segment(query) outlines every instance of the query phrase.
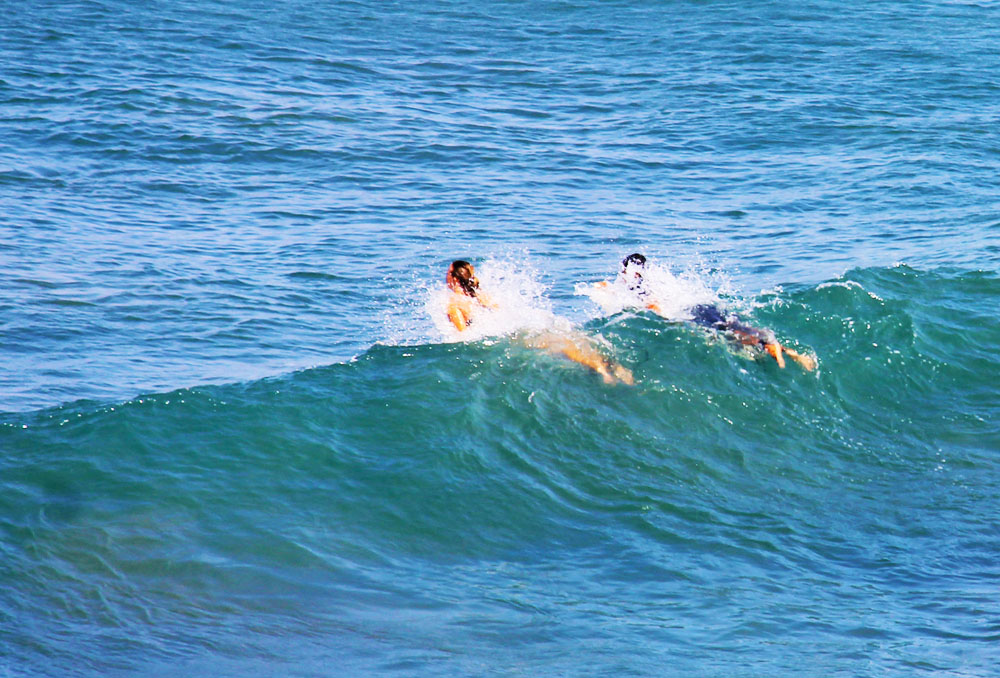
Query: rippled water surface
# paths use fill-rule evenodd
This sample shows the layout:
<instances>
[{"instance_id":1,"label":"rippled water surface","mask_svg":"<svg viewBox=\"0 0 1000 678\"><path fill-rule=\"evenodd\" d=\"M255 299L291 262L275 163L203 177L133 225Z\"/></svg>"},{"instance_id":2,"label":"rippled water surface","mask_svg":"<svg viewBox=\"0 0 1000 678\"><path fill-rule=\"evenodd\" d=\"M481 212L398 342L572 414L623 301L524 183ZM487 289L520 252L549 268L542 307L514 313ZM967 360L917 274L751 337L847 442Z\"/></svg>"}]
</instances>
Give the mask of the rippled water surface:
<instances>
[{"instance_id":1,"label":"rippled water surface","mask_svg":"<svg viewBox=\"0 0 1000 678\"><path fill-rule=\"evenodd\" d=\"M1000 483L1000 350L999 83L1000 5L968 2L459 2L12 2L0 22L0 599L0 672L12 675L901 675L993 676L996 662ZM622 256L638 249L680 277L671 291L682 307L706 294L820 361L817 372L778 366L686 323L598 304L581 284L613 277ZM508 310L503 325L455 342L435 305L447 263L469 258ZM522 325L571 326L635 374L636 386L607 386L592 372L525 342Z\"/></svg>"}]
</instances>

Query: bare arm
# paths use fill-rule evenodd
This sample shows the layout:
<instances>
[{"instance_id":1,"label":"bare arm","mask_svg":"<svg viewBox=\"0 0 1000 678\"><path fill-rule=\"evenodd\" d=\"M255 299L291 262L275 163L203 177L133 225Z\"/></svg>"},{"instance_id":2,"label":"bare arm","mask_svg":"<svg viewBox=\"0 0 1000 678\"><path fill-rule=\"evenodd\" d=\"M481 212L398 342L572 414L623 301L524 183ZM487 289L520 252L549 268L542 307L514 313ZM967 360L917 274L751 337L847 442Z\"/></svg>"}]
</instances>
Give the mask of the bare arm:
<instances>
[{"instance_id":1,"label":"bare arm","mask_svg":"<svg viewBox=\"0 0 1000 678\"><path fill-rule=\"evenodd\" d=\"M496 304L490 296L482 292L479 292L476 297L476 300L483 306L490 309L497 309L499 304Z\"/></svg>"}]
</instances>

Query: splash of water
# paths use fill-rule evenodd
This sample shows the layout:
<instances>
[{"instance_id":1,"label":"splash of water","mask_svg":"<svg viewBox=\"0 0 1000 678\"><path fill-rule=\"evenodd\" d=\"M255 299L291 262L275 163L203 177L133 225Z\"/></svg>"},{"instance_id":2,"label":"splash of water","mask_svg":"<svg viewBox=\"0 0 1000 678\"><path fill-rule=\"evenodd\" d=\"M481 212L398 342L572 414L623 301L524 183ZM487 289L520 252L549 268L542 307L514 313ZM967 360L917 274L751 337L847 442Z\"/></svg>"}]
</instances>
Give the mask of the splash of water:
<instances>
[{"instance_id":1,"label":"splash of water","mask_svg":"<svg viewBox=\"0 0 1000 678\"><path fill-rule=\"evenodd\" d=\"M503 259L487 259L476 267L481 293L490 303L476 309L475 320L463 333L456 330L447 317L447 307L451 292L442 285L428 290L425 307L442 339L447 342L479 340L522 333L549 331L569 332L573 328L569 320L554 313L546 296L546 289L541 283L537 282L535 272L528 266Z\"/></svg>"},{"instance_id":2,"label":"splash of water","mask_svg":"<svg viewBox=\"0 0 1000 678\"><path fill-rule=\"evenodd\" d=\"M727 282L719 280L714 280L707 274L690 267L676 273L653 262L647 262L643 272L644 288L649 294L642 298L634 289L630 289L628 279L620 273L614 280L591 283L579 283L574 287L575 294L587 297L599 306L602 314L609 315L643 308L654 300L660 309L660 314L671 320L686 320L691 318L691 308L699 304L710 304L719 303L725 293Z\"/></svg>"},{"instance_id":3,"label":"splash of water","mask_svg":"<svg viewBox=\"0 0 1000 678\"><path fill-rule=\"evenodd\" d=\"M483 262L476 270L480 283L478 297L481 303L475 304L471 322L463 331L457 330L447 318L448 305L453 292L439 286L428 293L425 307L445 342L470 341L490 341L498 337L513 337L527 347L562 356L598 372L606 383L635 384L632 373L612 358L609 344L599 335L594 336L575 327L570 320L553 312L542 285L538 283L532 269L509 261L489 259Z\"/></svg>"}]
</instances>

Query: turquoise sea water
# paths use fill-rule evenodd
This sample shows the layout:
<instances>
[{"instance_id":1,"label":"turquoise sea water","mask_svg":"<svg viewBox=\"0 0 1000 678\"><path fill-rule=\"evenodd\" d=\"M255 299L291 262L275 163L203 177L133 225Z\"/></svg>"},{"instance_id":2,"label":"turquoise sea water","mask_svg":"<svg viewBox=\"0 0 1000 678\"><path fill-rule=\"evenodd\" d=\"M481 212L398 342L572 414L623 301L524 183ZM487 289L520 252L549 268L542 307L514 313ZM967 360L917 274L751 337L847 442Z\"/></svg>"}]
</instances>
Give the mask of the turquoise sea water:
<instances>
[{"instance_id":1,"label":"turquoise sea water","mask_svg":"<svg viewBox=\"0 0 1000 678\"><path fill-rule=\"evenodd\" d=\"M1000 654L1000 372L999 61L1000 7L993 3L480 2L13 2L0 21L0 655L0 676L194 675L387 676L992 676ZM820 361L815 374L735 351L719 338L648 313L601 309L577 284L613 277L622 256L638 249L681 277L675 296L697 287ZM509 310L505 325L462 342L444 332L436 300L448 261L473 260ZM636 374L636 386L609 386L579 365L525 346L517 318L577 329Z\"/></svg>"}]
</instances>

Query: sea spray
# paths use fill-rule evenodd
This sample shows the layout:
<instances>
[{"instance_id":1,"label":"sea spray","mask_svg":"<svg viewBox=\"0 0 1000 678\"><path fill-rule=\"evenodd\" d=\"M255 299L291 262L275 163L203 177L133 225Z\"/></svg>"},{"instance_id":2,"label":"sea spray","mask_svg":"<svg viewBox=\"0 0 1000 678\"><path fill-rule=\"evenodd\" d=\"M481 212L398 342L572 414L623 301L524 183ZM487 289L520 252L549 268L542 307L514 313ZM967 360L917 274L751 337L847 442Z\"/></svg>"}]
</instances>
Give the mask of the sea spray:
<instances>
[{"instance_id":1,"label":"sea spray","mask_svg":"<svg viewBox=\"0 0 1000 678\"><path fill-rule=\"evenodd\" d=\"M489 258L474 266L480 283L480 293L492 303L476 309L475 321L463 332L458 332L448 319L447 312L448 299L452 293L443 283L428 290L424 309L444 341L471 341L510 335L521 332L534 332L569 329L570 321L553 313L551 302L547 297L545 286L538 282L536 272L526 263L516 264L510 259Z\"/></svg>"},{"instance_id":2,"label":"sea spray","mask_svg":"<svg viewBox=\"0 0 1000 678\"><path fill-rule=\"evenodd\" d=\"M690 319L690 309L699 304L718 303L729 288L728 281L722 279L718 274L712 275L705 271L689 266L676 273L669 268L653 261L647 261L643 272L644 288L648 293L648 299L643 299L630 287L627 279L621 273L612 280L593 283L577 283L574 288L575 293L590 298L606 316L629 310L643 309L651 300L655 300L662 316L672 320Z\"/></svg>"},{"instance_id":3,"label":"sea spray","mask_svg":"<svg viewBox=\"0 0 1000 678\"><path fill-rule=\"evenodd\" d=\"M478 276L480 284L472 318L467 326L460 332L447 318L447 308L453 291L439 288L429 291L426 307L445 341L494 341L499 337L514 337L519 344L572 360L599 373L605 382L610 384L618 382L633 384L635 379L629 370L607 355L609 346L606 340L598 334L584 332L564 317L553 313L543 286L536 282L532 270L523 265L515 266L508 260L487 259L481 266Z\"/></svg>"}]
</instances>

